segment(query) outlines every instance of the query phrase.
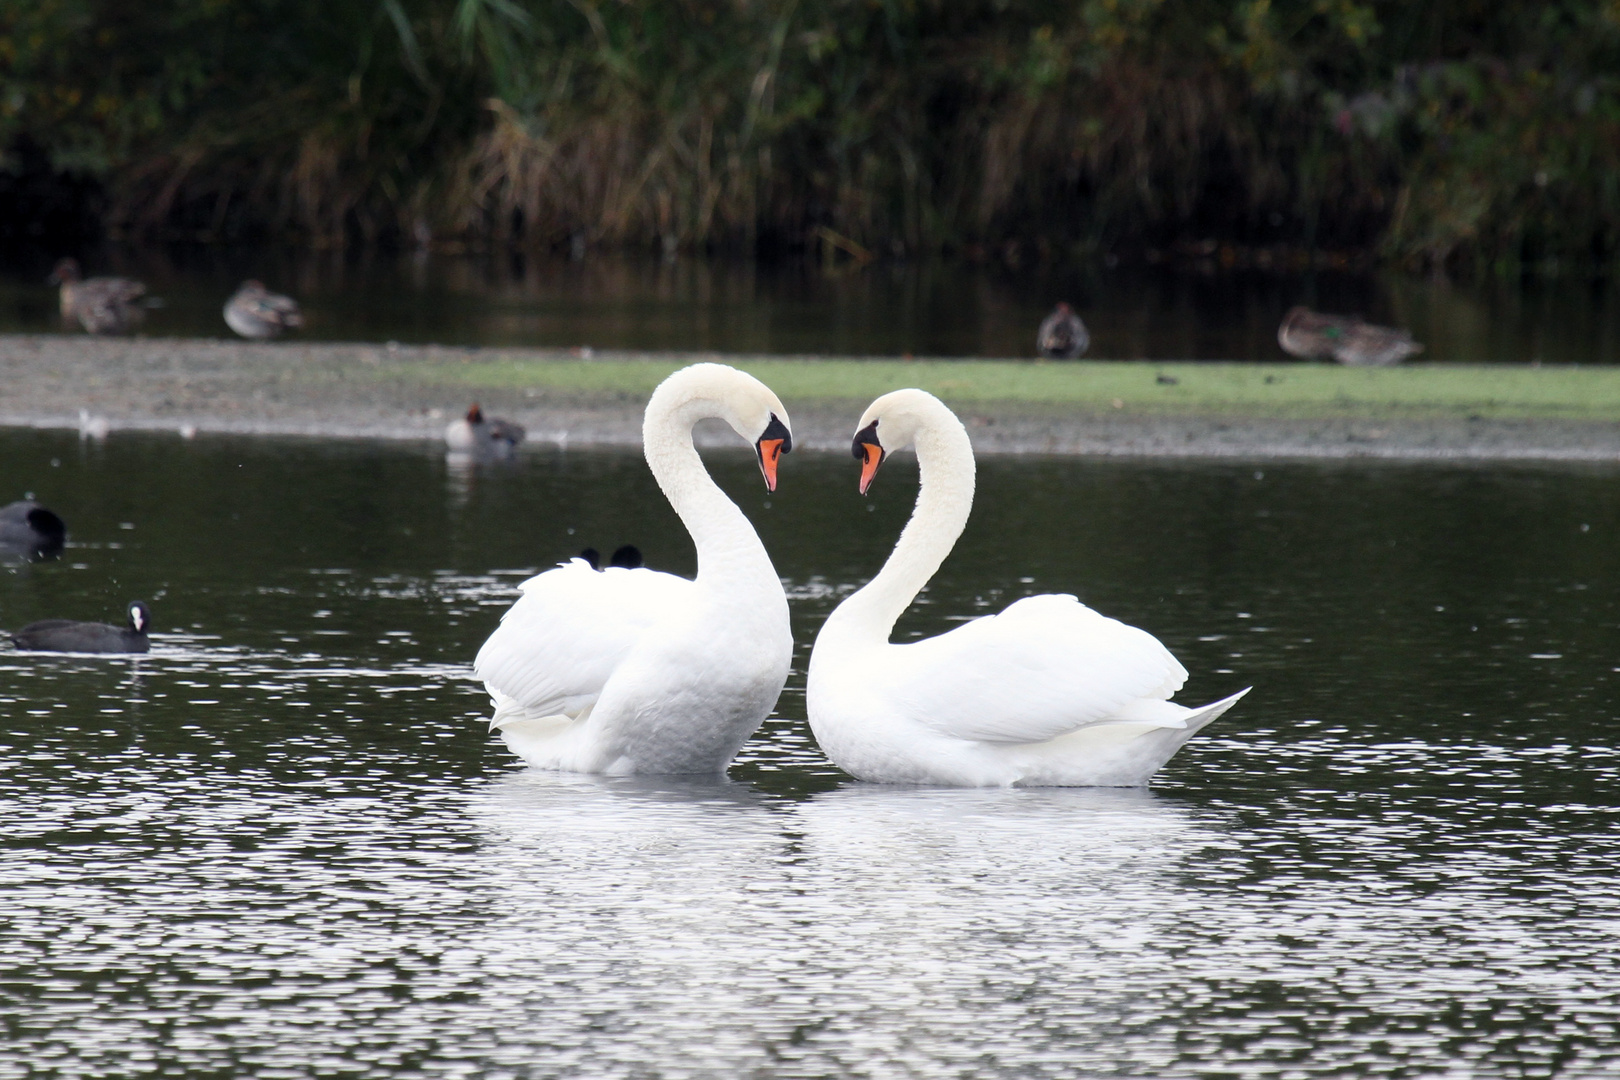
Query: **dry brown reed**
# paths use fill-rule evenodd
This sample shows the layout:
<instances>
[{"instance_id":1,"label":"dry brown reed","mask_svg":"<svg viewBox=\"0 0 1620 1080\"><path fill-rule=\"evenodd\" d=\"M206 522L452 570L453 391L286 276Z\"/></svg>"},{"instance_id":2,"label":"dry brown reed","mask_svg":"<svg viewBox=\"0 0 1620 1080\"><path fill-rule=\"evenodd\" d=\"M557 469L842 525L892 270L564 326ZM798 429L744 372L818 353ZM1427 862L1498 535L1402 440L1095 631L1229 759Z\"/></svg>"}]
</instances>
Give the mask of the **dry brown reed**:
<instances>
[{"instance_id":1,"label":"dry brown reed","mask_svg":"<svg viewBox=\"0 0 1620 1080\"><path fill-rule=\"evenodd\" d=\"M272 3L250 9L195 0L139 9L86 0L77 8L25 4L0 11L0 50L13 64L0 119L0 144L25 136L50 149L60 168L97 175L109 193L108 223L124 232L220 238L278 235L325 247L372 242L680 247L822 246L881 253L983 246L1063 251L1183 243L1269 244L1371 250L1418 264L1477 260L1510 266L1545 258L1610 260L1620 249L1620 112L1620 19L1583 0L1550 0L1533 19L1511 4L1454 18L1447 6L1281 0L1239 5L1059 0L455 0L355 0L308 8Z\"/></svg>"}]
</instances>

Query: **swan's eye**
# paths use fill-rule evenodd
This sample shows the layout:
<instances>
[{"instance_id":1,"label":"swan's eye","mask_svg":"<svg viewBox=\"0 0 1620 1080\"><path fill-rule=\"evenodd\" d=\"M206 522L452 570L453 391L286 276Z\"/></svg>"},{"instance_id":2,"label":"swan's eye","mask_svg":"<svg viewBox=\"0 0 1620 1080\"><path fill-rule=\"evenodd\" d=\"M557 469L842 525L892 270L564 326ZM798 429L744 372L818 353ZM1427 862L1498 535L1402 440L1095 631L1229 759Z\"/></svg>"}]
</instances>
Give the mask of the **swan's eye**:
<instances>
[{"instance_id":1,"label":"swan's eye","mask_svg":"<svg viewBox=\"0 0 1620 1080\"><path fill-rule=\"evenodd\" d=\"M780 444L780 453L790 452L792 448L792 436L790 431L787 427L773 412L765 429L758 441L764 443L775 441Z\"/></svg>"}]
</instances>

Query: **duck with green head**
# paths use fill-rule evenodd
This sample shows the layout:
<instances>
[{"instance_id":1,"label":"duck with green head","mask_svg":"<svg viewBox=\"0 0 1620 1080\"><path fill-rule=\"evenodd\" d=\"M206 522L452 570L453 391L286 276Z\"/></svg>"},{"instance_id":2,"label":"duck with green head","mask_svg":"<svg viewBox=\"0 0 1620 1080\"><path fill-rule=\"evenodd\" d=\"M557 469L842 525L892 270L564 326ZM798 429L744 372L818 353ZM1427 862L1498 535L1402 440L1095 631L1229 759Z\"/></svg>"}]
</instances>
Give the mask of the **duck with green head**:
<instances>
[{"instance_id":1,"label":"duck with green head","mask_svg":"<svg viewBox=\"0 0 1620 1080\"><path fill-rule=\"evenodd\" d=\"M1338 316L1319 313L1302 306L1296 306L1287 313L1278 330L1278 343L1288 354L1305 359L1332 359L1349 366L1385 366L1400 363L1409 356L1423 351L1424 346L1414 341L1408 331L1368 323L1357 316Z\"/></svg>"}]
</instances>

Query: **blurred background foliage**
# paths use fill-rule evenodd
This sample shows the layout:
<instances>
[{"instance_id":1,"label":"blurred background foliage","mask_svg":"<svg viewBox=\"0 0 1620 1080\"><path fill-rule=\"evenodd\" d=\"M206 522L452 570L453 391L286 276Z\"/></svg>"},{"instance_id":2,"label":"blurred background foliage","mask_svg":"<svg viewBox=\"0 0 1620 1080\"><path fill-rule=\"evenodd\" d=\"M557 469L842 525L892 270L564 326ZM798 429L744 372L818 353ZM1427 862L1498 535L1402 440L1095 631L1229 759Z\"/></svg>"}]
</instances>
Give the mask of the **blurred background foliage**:
<instances>
[{"instance_id":1,"label":"blurred background foliage","mask_svg":"<svg viewBox=\"0 0 1620 1080\"><path fill-rule=\"evenodd\" d=\"M1357 2L1338 0L157 0L0 0L0 227L14 235L101 229L116 237L489 247L615 245L756 252L831 245L856 259L975 247L1029 257L1211 245L1352 252L1407 264L1514 268L1565 264L1607 267L1620 255L1620 0Z\"/></svg>"}]
</instances>

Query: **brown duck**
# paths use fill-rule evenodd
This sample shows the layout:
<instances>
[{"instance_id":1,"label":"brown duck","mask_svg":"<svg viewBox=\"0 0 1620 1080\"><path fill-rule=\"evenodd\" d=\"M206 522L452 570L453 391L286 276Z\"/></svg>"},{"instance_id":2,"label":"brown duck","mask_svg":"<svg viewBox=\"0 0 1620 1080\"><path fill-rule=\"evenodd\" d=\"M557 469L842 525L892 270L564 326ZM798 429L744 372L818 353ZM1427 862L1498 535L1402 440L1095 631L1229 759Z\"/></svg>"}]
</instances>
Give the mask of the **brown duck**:
<instances>
[{"instance_id":1,"label":"brown duck","mask_svg":"<svg viewBox=\"0 0 1620 1080\"><path fill-rule=\"evenodd\" d=\"M1423 351L1424 346L1414 341L1408 331L1368 323L1356 316L1335 316L1314 312L1303 306L1296 306L1287 313L1278 330L1278 343L1288 354L1305 359L1333 359L1342 364L1353 366L1382 366L1400 363L1408 356Z\"/></svg>"},{"instance_id":2,"label":"brown duck","mask_svg":"<svg viewBox=\"0 0 1620 1080\"><path fill-rule=\"evenodd\" d=\"M465 417L448 425L445 434L446 444L452 453L468 454L482 458L492 457L506 458L511 456L516 446L524 440L526 432L522 426L508 420L485 416L479 404L474 402Z\"/></svg>"},{"instance_id":3,"label":"brown duck","mask_svg":"<svg viewBox=\"0 0 1620 1080\"><path fill-rule=\"evenodd\" d=\"M278 337L285 329L301 327L304 323L297 301L287 296L271 292L259 281L250 279L242 284L223 309L224 318L230 328L243 337L260 340Z\"/></svg>"},{"instance_id":4,"label":"brown duck","mask_svg":"<svg viewBox=\"0 0 1620 1080\"><path fill-rule=\"evenodd\" d=\"M1067 303L1061 301L1041 324L1038 330L1037 345L1039 354L1047 358L1066 359L1077 358L1085 352L1089 345L1089 334L1083 322Z\"/></svg>"},{"instance_id":5,"label":"brown duck","mask_svg":"<svg viewBox=\"0 0 1620 1080\"><path fill-rule=\"evenodd\" d=\"M112 334L129 332L144 319L144 310L138 300L147 292L144 283L127 278L107 277L82 278L79 264L72 257L59 260L47 282L59 285L60 309L63 320L77 323L90 334Z\"/></svg>"}]
</instances>

